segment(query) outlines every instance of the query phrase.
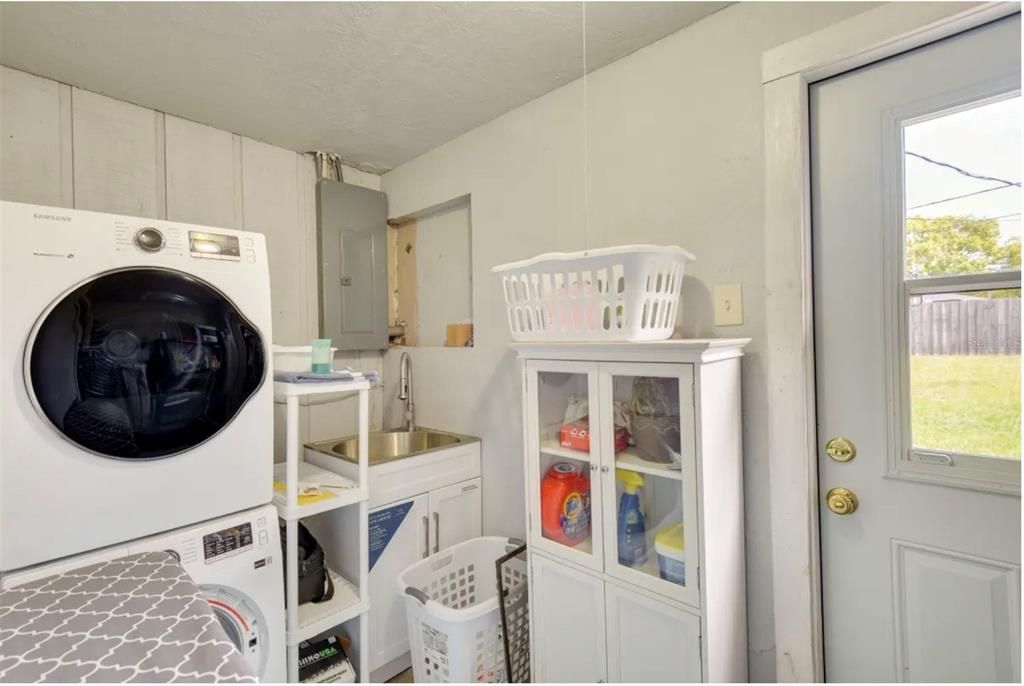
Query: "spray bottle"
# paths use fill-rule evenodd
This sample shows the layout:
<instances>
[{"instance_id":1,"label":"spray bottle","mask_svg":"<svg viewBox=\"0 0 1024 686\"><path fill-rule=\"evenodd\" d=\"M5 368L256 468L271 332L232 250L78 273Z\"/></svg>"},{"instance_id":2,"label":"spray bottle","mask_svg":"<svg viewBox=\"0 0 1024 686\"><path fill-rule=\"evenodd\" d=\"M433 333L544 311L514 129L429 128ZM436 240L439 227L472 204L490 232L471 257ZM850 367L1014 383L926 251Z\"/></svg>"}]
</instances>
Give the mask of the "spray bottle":
<instances>
[{"instance_id":1,"label":"spray bottle","mask_svg":"<svg viewBox=\"0 0 1024 686\"><path fill-rule=\"evenodd\" d=\"M640 500L639 489L644 486L644 479L641 474L630 470L616 469L616 476L623 484L623 492L620 502L618 516L618 555L619 563L633 568L645 562L647 552L646 545L645 523Z\"/></svg>"}]
</instances>

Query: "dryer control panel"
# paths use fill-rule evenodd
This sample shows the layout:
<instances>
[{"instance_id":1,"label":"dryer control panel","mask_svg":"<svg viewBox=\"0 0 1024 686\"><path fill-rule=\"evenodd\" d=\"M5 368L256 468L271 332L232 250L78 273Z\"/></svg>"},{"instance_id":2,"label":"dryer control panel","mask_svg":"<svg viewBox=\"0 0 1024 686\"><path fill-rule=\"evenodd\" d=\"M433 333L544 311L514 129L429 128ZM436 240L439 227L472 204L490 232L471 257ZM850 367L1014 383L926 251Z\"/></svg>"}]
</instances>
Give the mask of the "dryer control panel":
<instances>
[{"instance_id":1,"label":"dryer control panel","mask_svg":"<svg viewBox=\"0 0 1024 686\"><path fill-rule=\"evenodd\" d=\"M197 258L237 261L241 260L241 251L239 237L232 235L208 232L188 231L190 255ZM252 245L252 238L247 238L250 248Z\"/></svg>"}]
</instances>

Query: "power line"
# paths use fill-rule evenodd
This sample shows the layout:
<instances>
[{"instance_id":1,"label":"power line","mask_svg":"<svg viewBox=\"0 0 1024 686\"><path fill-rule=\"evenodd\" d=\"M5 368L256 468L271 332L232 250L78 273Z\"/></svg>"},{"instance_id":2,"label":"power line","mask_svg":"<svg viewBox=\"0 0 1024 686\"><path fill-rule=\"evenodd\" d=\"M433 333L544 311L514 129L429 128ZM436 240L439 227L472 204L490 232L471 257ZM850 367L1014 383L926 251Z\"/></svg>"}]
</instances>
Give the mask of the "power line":
<instances>
[{"instance_id":1,"label":"power line","mask_svg":"<svg viewBox=\"0 0 1024 686\"><path fill-rule=\"evenodd\" d=\"M935 205L987 193L1012 187L1010 184L1003 184L1003 185L992 187L977 191L960 195L945 198L921 204L908 208L907 211Z\"/></svg>"},{"instance_id":2,"label":"power line","mask_svg":"<svg viewBox=\"0 0 1024 686\"><path fill-rule=\"evenodd\" d=\"M997 177L982 175L971 172L952 164L933 159L923 155L910 151L905 151L905 154L912 156L934 165L950 169L964 176L975 179L993 181L1008 186L1021 186L1021 182L1017 182L1011 181Z\"/></svg>"},{"instance_id":3,"label":"power line","mask_svg":"<svg viewBox=\"0 0 1024 686\"><path fill-rule=\"evenodd\" d=\"M973 221L995 221L1017 217L1021 216L1021 212L1017 212L991 217L983 217L979 218L969 217ZM930 217L909 217L907 218L930 219Z\"/></svg>"}]
</instances>

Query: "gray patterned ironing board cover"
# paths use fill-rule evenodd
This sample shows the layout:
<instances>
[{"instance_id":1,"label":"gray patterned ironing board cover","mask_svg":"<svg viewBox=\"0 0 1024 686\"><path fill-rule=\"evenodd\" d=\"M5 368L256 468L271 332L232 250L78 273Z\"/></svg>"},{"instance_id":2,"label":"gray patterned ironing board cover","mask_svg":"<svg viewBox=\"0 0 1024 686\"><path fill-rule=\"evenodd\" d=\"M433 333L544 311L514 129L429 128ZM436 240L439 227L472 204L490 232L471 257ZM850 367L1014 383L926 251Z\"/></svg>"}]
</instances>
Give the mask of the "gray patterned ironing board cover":
<instances>
[{"instance_id":1,"label":"gray patterned ironing board cover","mask_svg":"<svg viewBox=\"0 0 1024 686\"><path fill-rule=\"evenodd\" d=\"M257 682L247 663L227 636L201 592L175 558L167 552L147 552L87 566L0 592L0 682Z\"/></svg>"}]
</instances>

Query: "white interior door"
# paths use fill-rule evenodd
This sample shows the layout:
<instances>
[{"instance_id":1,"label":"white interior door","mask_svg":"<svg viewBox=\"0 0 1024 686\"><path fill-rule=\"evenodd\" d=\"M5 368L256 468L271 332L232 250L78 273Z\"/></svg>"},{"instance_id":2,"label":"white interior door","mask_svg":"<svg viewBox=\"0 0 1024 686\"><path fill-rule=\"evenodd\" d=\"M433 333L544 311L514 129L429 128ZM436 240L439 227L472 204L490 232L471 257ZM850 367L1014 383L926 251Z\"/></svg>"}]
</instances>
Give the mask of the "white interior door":
<instances>
[{"instance_id":1,"label":"white interior door","mask_svg":"<svg viewBox=\"0 0 1024 686\"><path fill-rule=\"evenodd\" d=\"M810 86L814 279L822 573L826 676L829 681L1020 681L1020 256L1021 166L1020 15Z\"/></svg>"},{"instance_id":2,"label":"white interior door","mask_svg":"<svg viewBox=\"0 0 1024 686\"><path fill-rule=\"evenodd\" d=\"M433 553L481 535L482 518L481 507L481 478L476 478L429 492L430 523Z\"/></svg>"},{"instance_id":3,"label":"white interior door","mask_svg":"<svg viewBox=\"0 0 1024 686\"><path fill-rule=\"evenodd\" d=\"M698 683L702 681L700 617L677 608L656 597L609 582L605 584L606 602L608 677L610 683Z\"/></svg>"},{"instance_id":4,"label":"white interior door","mask_svg":"<svg viewBox=\"0 0 1024 686\"><path fill-rule=\"evenodd\" d=\"M371 609L369 615L370 644L371 648L370 670L376 670L409 652L406 612L403 598L396 587L396 577L407 568L428 555L429 518L428 495L422 494L411 499L373 509L369 514L370 587ZM390 678L391 674L377 674L376 679Z\"/></svg>"},{"instance_id":5,"label":"white interior door","mask_svg":"<svg viewBox=\"0 0 1024 686\"><path fill-rule=\"evenodd\" d=\"M533 667L538 683L596 683L607 681L606 665L604 580L536 554L530 554L531 573L530 588Z\"/></svg>"}]
</instances>

